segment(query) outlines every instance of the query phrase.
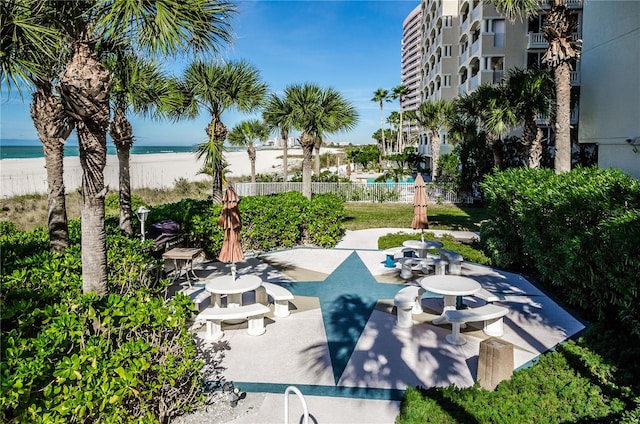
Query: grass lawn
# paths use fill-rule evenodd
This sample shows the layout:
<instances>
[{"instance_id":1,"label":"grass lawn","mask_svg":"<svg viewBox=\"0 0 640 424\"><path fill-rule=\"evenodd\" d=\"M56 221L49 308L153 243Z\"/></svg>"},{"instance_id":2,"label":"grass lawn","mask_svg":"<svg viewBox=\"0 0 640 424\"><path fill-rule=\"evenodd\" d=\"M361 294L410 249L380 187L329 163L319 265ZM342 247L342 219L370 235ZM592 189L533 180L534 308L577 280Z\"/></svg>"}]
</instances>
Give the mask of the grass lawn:
<instances>
[{"instance_id":1,"label":"grass lawn","mask_svg":"<svg viewBox=\"0 0 640 424\"><path fill-rule=\"evenodd\" d=\"M349 230L358 230L370 228L382 228L386 227L409 228L413 219L414 207L410 204L370 203L352 203L345 203L345 228ZM453 205L430 205L427 212L430 229L479 231L481 221L490 218L490 214L485 208L473 207L461 207Z\"/></svg>"}]
</instances>

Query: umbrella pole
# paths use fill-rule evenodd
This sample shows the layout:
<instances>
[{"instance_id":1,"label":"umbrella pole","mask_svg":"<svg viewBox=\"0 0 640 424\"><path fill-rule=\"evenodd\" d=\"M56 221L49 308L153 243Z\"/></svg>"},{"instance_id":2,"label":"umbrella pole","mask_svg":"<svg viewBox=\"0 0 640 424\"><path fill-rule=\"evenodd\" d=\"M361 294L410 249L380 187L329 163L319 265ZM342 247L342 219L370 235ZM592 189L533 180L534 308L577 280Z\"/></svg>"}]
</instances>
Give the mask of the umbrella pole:
<instances>
[{"instance_id":1,"label":"umbrella pole","mask_svg":"<svg viewBox=\"0 0 640 424\"><path fill-rule=\"evenodd\" d=\"M421 241L424 242L424 231L425 230L421 229Z\"/></svg>"},{"instance_id":2,"label":"umbrella pole","mask_svg":"<svg viewBox=\"0 0 640 424\"><path fill-rule=\"evenodd\" d=\"M235 263L231 263L230 268L231 266L231 271L232 279L235 280L236 278L236 267Z\"/></svg>"}]
</instances>

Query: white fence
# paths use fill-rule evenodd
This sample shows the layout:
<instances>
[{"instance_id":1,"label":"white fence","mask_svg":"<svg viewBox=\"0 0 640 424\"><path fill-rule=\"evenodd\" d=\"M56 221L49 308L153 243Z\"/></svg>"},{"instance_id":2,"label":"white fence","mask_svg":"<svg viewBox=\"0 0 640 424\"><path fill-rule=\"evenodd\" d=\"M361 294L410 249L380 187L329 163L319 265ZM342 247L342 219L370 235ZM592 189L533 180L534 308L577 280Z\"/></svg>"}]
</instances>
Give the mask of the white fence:
<instances>
[{"instance_id":1,"label":"white fence","mask_svg":"<svg viewBox=\"0 0 640 424\"><path fill-rule=\"evenodd\" d=\"M412 203L415 191L414 183L359 183L337 182L331 183L325 182L319 183L315 181L312 185L312 193L334 193L345 201L352 202L379 202ZM268 182L266 183L235 183L234 188L239 196L267 195L292 191L302 192L302 182ZM430 203L437 203L468 204L473 203L473 197L465 193L457 193L434 183L426 183L426 190Z\"/></svg>"}]
</instances>

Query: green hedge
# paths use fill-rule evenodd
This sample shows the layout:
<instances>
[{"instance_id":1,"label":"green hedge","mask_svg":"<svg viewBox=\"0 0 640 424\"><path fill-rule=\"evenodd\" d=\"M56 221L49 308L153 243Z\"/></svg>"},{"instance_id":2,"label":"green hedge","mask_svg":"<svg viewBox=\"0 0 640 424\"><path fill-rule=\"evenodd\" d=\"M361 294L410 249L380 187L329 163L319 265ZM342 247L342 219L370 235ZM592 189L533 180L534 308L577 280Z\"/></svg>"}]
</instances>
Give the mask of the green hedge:
<instances>
[{"instance_id":1,"label":"green hedge","mask_svg":"<svg viewBox=\"0 0 640 424\"><path fill-rule=\"evenodd\" d=\"M621 320L630 331L640 335L640 236L640 182L616 170L604 170L593 168L580 168L557 175L548 170L514 169L488 176L482 186L488 208L495 212L496 219L482 224L481 240L487 253L497 265L507 267L524 267L534 269L544 284L551 284L566 302L582 309L593 319L607 321Z\"/></svg>"},{"instance_id":2,"label":"green hedge","mask_svg":"<svg viewBox=\"0 0 640 424\"><path fill-rule=\"evenodd\" d=\"M241 198L238 206L242 222L240 235L244 252L257 251L265 251L308 244L327 248L335 246L345 232L343 227L344 209L343 204L339 197L331 194L314 195L310 201L298 191L264 196L250 196ZM221 248L224 235L223 230L217 223L222 209L222 205L213 205L210 201L186 199L176 203L159 206L152 209L148 222L158 222L165 219L172 219L181 224L182 230L188 235L191 242L199 245L210 255L217 256Z\"/></svg>"}]
</instances>

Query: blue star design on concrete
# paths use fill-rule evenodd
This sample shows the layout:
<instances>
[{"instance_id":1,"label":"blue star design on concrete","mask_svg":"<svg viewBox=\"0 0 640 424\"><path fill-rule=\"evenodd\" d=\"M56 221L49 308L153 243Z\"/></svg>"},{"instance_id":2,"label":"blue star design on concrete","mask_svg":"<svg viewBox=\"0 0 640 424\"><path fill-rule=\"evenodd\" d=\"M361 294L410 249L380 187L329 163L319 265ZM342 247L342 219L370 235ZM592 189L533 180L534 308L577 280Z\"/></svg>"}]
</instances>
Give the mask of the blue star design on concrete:
<instances>
[{"instance_id":1,"label":"blue star design on concrete","mask_svg":"<svg viewBox=\"0 0 640 424\"><path fill-rule=\"evenodd\" d=\"M342 375L371 314L375 307L378 300L393 298L401 286L397 284L378 283L354 250L324 281L282 283L282 286L290 290L294 295L314 297L319 298L333 370L334 378L336 385Z\"/></svg>"}]
</instances>

